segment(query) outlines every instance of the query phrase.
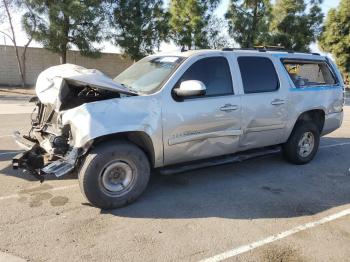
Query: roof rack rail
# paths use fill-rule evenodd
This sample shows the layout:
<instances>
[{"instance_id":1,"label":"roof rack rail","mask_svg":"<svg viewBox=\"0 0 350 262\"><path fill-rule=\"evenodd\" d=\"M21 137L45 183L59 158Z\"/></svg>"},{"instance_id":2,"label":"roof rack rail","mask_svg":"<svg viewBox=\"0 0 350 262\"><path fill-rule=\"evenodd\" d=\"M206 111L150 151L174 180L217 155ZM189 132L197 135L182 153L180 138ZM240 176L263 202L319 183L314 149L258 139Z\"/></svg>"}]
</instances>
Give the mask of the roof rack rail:
<instances>
[{"instance_id":1,"label":"roof rack rail","mask_svg":"<svg viewBox=\"0 0 350 262\"><path fill-rule=\"evenodd\" d=\"M272 46L263 45L259 46L255 46L253 47L260 51L289 51L287 50L286 50L284 46Z\"/></svg>"},{"instance_id":2,"label":"roof rack rail","mask_svg":"<svg viewBox=\"0 0 350 262\"><path fill-rule=\"evenodd\" d=\"M296 53L309 54L321 56L320 55L319 53L309 52L311 53L305 52L300 52L292 50L288 50L284 48L286 47L280 46L255 46L251 48L231 48L227 47L220 49L223 51L233 51L237 50L237 51L241 50L256 51L262 52L271 51L278 51L290 53Z\"/></svg>"},{"instance_id":3,"label":"roof rack rail","mask_svg":"<svg viewBox=\"0 0 350 262\"><path fill-rule=\"evenodd\" d=\"M254 51L257 49L253 48L234 48L227 47L220 49L223 51L228 51L243 50L249 50Z\"/></svg>"},{"instance_id":4,"label":"roof rack rail","mask_svg":"<svg viewBox=\"0 0 350 262\"><path fill-rule=\"evenodd\" d=\"M255 47L243 48L230 48L228 47L222 48L222 51L226 51L243 50L260 51L262 52L267 51L287 51L284 47L280 46L253 46Z\"/></svg>"}]
</instances>

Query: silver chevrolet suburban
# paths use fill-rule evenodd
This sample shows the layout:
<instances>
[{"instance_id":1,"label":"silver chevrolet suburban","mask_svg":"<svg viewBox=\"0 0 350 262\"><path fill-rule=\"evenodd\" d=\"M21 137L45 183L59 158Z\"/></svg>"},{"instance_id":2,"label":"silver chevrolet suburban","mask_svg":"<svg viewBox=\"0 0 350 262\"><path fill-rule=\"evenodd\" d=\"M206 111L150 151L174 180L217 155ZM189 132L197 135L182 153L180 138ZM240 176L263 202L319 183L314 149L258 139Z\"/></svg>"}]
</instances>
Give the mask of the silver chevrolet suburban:
<instances>
[{"instance_id":1,"label":"silver chevrolet suburban","mask_svg":"<svg viewBox=\"0 0 350 262\"><path fill-rule=\"evenodd\" d=\"M13 158L13 167L25 169L40 180L49 175L59 177L77 171L82 194L94 205L104 209L120 207L132 202L140 196L147 186L152 168L166 174L187 169L226 162L230 159L245 159L278 147L288 161L297 164L305 164L313 159L318 149L320 137L341 127L343 116L343 94L344 86L341 75L331 60L318 54L299 53L263 48L247 50L229 48L221 50L201 50L151 55L137 62L113 79L98 71L69 64L52 67L39 74L36 86L36 96L32 100L36 105L29 134L23 135L16 133L16 142L27 150Z\"/></svg>"}]
</instances>

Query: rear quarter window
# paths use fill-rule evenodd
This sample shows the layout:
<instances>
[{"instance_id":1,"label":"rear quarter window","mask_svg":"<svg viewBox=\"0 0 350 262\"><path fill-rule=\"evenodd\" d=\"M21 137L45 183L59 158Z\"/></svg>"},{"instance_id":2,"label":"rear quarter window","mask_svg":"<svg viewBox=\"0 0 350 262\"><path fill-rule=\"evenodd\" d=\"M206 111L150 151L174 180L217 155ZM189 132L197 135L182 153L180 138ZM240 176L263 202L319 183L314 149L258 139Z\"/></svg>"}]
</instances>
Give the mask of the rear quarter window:
<instances>
[{"instance_id":1,"label":"rear quarter window","mask_svg":"<svg viewBox=\"0 0 350 262\"><path fill-rule=\"evenodd\" d=\"M286 60L282 60L283 64L289 75L291 79L297 88L311 87L316 86L320 86L333 85L338 84L330 68L326 62L320 61Z\"/></svg>"}]
</instances>

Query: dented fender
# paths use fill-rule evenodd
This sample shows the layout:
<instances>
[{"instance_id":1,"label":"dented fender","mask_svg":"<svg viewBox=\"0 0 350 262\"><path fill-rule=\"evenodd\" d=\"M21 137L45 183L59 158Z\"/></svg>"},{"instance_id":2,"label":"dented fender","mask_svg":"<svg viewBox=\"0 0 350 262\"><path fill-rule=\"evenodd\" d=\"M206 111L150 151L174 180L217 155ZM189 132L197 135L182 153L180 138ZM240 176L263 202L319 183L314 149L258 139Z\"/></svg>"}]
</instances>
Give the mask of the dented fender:
<instances>
[{"instance_id":1,"label":"dented fender","mask_svg":"<svg viewBox=\"0 0 350 262\"><path fill-rule=\"evenodd\" d=\"M128 97L118 98L88 103L84 104L78 107L62 112L60 116L62 126L69 125L73 136L73 147L78 148L83 148L92 143L95 139L103 136L125 132L132 132L136 131L146 133L151 139L153 144L155 165L156 167L163 164L163 151L162 140L161 107L157 97L147 96L132 96Z\"/></svg>"}]
</instances>

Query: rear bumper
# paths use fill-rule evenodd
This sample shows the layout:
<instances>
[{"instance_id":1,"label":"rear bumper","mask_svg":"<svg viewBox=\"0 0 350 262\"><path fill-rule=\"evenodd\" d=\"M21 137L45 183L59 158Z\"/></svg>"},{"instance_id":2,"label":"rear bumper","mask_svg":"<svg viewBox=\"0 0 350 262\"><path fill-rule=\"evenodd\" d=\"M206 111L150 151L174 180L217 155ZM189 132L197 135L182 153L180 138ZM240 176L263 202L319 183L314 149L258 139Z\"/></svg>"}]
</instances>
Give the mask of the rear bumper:
<instances>
[{"instance_id":1,"label":"rear bumper","mask_svg":"<svg viewBox=\"0 0 350 262\"><path fill-rule=\"evenodd\" d=\"M322 131L322 135L325 135L330 133L337 129L342 125L343 119L343 112L337 112L339 113L335 113L327 114L325 117L325 121L324 126Z\"/></svg>"}]
</instances>

